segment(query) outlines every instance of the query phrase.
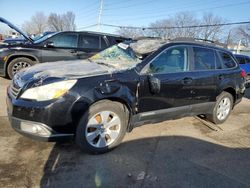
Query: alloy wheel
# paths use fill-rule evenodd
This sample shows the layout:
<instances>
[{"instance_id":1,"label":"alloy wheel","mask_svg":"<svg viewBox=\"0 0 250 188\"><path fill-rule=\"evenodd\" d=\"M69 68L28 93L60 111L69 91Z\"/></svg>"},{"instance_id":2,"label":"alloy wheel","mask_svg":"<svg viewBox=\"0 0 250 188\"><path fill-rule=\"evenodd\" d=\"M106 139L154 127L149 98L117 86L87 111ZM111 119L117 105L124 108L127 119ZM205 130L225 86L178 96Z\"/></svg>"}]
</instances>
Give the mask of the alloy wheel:
<instances>
[{"instance_id":1,"label":"alloy wheel","mask_svg":"<svg viewBox=\"0 0 250 188\"><path fill-rule=\"evenodd\" d=\"M28 63L26 62L18 62L14 64L12 68L12 72L14 76L18 71L19 71L24 68L32 66Z\"/></svg>"},{"instance_id":2,"label":"alloy wheel","mask_svg":"<svg viewBox=\"0 0 250 188\"><path fill-rule=\"evenodd\" d=\"M117 114L111 111L101 111L90 118L87 124L85 132L86 139L89 144L97 148L103 148L108 146L112 144L119 136L121 129L121 120Z\"/></svg>"},{"instance_id":3,"label":"alloy wheel","mask_svg":"<svg viewBox=\"0 0 250 188\"><path fill-rule=\"evenodd\" d=\"M222 120L226 119L230 111L231 106L231 102L229 98L227 97L226 97L222 99L219 104L217 110L217 118L220 120Z\"/></svg>"}]
</instances>

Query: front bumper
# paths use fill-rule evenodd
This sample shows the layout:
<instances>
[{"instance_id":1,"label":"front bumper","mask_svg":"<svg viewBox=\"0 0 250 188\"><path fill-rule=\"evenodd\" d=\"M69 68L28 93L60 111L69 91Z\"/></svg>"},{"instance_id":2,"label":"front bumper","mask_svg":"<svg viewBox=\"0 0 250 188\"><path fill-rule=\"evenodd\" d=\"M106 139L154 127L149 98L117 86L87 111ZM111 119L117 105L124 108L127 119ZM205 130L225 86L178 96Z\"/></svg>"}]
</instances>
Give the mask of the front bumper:
<instances>
[{"instance_id":1,"label":"front bumper","mask_svg":"<svg viewBox=\"0 0 250 188\"><path fill-rule=\"evenodd\" d=\"M49 142L62 141L69 140L73 139L74 135L75 134L67 134L57 133L50 128L46 125L41 123L24 120L17 118L13 117L9 115L9 118L12 128L15 130L19 133L25 136L36 140Z\"/></svg>"},{"instance_id":2,"label":"front bumper","mask_svg":"<svg viewBox=\"0 0 250 188\"><path fill-rule=\"evenodd\" d=\"M53 101L42 102L30 101L20 99L13 97L8 89L7 97L6 101L8 114L11 125L16 131L23 135L31 138L36 140L45 141L56 141L67 140L73 138L75 134L77 122L75 120L79 119L75 116L83 115L77 109L83 105L78 105L77 101L77 97L73 95L64 96L63 98Z\"/></svg>"}]
</instances>

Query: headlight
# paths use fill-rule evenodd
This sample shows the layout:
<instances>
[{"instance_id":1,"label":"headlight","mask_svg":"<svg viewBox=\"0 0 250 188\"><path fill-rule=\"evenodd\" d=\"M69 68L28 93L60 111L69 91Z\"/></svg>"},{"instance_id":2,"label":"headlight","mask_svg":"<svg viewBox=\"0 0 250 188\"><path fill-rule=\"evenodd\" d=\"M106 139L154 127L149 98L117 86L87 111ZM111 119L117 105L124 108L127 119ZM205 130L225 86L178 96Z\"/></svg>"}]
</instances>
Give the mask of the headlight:
<instances>
[{"instance_id":1,"label":"headlight","mask_svg":"<svg viewBox=\"0 0 250 188\"><path fill-rule=\"evenodd\" d=\"M26 99L31 99L39 101L44 101L58 98L65 94L68 91L74 86L77 81L78 80L69 80L65 81L62 81L49 84L28 89L21 95L21 98Z\"/></svg>"}]
</instances>

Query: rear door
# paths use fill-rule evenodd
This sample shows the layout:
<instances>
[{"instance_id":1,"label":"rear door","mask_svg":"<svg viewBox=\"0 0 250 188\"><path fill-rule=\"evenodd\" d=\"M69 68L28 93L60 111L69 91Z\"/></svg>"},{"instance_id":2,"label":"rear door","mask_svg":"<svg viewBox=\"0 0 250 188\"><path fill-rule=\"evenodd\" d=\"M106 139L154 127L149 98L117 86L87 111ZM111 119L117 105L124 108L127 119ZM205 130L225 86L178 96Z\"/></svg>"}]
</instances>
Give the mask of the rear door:
<instances>
[{"instance_id":1,"label":"rear door","mask_svg":"<svg viewBox=\"0 0 250 188\"><path fill-rule=\"evenodd\" d=\"M217 86L216 82L218 77L220 76L220 72L216 70L216 52L214 49L200 46L194 46L192 47L191 70L193 77L192 104L193 104L192 108L192 112L195 113L202 113L208 110L209 104L213 105L210 103L216 100L216 92Z\"/></svg>"},{"instance_id":2,"label":"rear door","mask_svg":"<svg viewBox=\"0 0 250 188\"><path fill-rule=\"evenodd\" d=\"M47 62L65 60L71 60L78 59L77 52L78 33L60 33L48 39L44 44L44 46L42 50L42 58L43 62ZM51 44L53 45L48 45Z\"/></svg>"}]
</instances>

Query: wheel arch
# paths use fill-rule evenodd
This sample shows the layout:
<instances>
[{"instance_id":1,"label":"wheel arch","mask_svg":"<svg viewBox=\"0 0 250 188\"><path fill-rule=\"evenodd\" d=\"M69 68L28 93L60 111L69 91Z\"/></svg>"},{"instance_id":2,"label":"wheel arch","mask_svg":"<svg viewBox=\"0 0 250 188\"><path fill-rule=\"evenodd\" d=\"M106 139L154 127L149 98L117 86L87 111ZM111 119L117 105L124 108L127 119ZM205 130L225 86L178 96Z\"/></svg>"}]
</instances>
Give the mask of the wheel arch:
<instances>
[{"instance_id":1,"label":"wheel arch","mask_svg":"<svg viewBox=\"0 0 250 188\"><path fill-rule=\"evenodd\" d=\"M39 63L39 62L38 58L32 55L28 54L12 54L14 55L10 55L6 61L4 68L5 74L6 75L8 75L7 70L9 65L11 61L17 58L27 58L35 62Z\"/></svg>"},{"instance_id":2,"label":"wheel arch","mask_svg":"<svg viewBox=\"0 0 250 188\"><path fill-rule=\"evenodd\" d=\"M73 114L72 112L72 117L74 120L74 125L76 126L80 120L79 115L87 112L91 105L92 106L102 102L107 101L115 102L120 103L123 107L125 112L128 119L128 125L127 129L129 130L130 126L130 121L133 114L133 111L131 105L125 100L121 98L117 97L105 97L107 98L102 98L98 100L93 102L89 101L88 102L84 100L80 100L74 105Z\"/></svg>"},{"instance_id":3,"label":"wheel arch","mask_svg":"<svg viewBox=\"0 0 250 188\"><path fill-rule=\"evenodd\" d=\"M233 97L233 101L234 99L233 103L235 103L236 99L236 93L235 89L231 87L226 87L228 88L224 88L223 91L226 92L230 93Z\"/></svg>"}]
</instances>

